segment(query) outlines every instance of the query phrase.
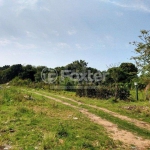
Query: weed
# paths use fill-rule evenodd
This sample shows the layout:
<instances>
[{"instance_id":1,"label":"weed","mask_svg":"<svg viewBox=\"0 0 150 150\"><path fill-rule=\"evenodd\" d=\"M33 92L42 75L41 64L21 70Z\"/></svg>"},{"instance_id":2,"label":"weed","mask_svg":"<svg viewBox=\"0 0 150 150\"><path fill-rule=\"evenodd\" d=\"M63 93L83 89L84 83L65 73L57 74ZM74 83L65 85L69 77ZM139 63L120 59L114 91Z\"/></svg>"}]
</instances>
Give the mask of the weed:
<instances>
[{"instance_id":1,"label":"weed","mask_svg":"<svg viewBox=\"0 0 150 150\"><path fill-rule=\"evenodd\" d=\"M65 124L64 126L61 122L58 127L57 132L58 137L67 137L68 135L67 127L65 127Z\"/></svg>"},{"instance_id":2,"label":"weed","mask_svg":"<svg viewBox=\"0 0 150 150\"><path fill-rule=\"evenodd\" d=\"M54 148L58 145L59 141L56 137L56 134L51 132L52 133L48 133L44 134L44 137L42 143L42 148L45 150L49 150Z\"/></svg>"}]
</instances>

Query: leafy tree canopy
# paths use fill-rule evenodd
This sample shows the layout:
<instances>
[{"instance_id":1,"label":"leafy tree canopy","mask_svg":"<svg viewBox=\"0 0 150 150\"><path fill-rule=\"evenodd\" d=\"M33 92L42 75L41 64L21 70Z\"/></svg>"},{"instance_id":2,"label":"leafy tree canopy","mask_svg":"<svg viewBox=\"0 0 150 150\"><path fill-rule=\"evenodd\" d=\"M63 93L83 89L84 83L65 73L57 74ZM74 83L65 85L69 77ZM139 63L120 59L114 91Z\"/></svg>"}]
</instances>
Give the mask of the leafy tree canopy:
<instances>
[{"instance_id":1,"label":"leafy tree canopy","mask_svg":"<svg viewBox=\"0 0 150 150\"><path fill-rule=\"evenodd\" d=\"M150 35L149 33L150 31L145 30L141 30L141 35L139 37L141 41L139 42L133 41L135 42L129 43L132 44L137 47L135 49L136 56L134 56L130 59L134 59L136 63L137 67L138 65L139 70L142 74L146 74L148 73L149 75L150 71Z\"/></svg>"}]
</instances>

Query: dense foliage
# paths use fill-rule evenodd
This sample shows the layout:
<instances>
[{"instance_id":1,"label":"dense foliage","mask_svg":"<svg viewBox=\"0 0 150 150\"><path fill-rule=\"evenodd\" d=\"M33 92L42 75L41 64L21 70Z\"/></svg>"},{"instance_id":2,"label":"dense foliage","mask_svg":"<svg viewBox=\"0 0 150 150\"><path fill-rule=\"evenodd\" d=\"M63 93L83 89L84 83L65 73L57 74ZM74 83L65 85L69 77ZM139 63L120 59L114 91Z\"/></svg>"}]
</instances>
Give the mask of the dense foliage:
<instances>
[{"instance_id":1,"label":"dense foliage","mask_svg":"<svg viewBox=\"0 0 150 150\"><path fill-rule=\"evenodd\" d=\"M122 100L128 100L129 96L130 96L130 92L128 88L124 87L119 87L118 86L117 91L114 90L116 89L114 87L98 86L94 88L92 88L89 86L81 86L83 87L78 87L76 93L77 96L84 97L88 97L101 99L105 99L114 98L114 100L118 100L116 99ZM115 95L115 91L116 92L116 95ZM116 97L115 99L115 96L116 96Z\"/></svg>"},{"instance_id":2,"label":"dense foliage","mask_svg":"<svg viewBox=\"0 0 150 150\"><path fill-rule=\"evenodd\" d=\"M79 60L81 61L75 61L65 66L53 68L57 71L58 75L55 82L47 84L43 82L41 77L41 73L44 68L47 68L44 66L40 66L36 67L31 65L22 66L24 65L18 64L10 66L6 66L0 67L0 84L3 84L11 81L14 85L20 85L20 86L24 85L37 87L42 88L47 87L50 89L61 89L69 91L76 91L79 96L95 97L105 99L107 99L111 97L115 97L115 99L127 99L129 95L127 90L125 88L121 88L120 83L124 85L129 85L125 87L131 88L128 86L132 84L133 79L137 78L137 73L138 71L134 64L130 63L123 63L119 66L110 68L106 71L104 71L100 72L100 71L94 68L90 67L87 67L88 63L83 60ZM94 75L95 74L99 73L102 75L102 79L97 81L93 80L89 80L88 72L92 73L89 78L93 79ZM61 70L70 70L73 75L70 77L68 76L68 72L67 72L63 75L67 76L62 79L61 74L62 74ZM80 77L77 81L77 75L75 75L79 73Z\"/></svg>"}]
</instances>

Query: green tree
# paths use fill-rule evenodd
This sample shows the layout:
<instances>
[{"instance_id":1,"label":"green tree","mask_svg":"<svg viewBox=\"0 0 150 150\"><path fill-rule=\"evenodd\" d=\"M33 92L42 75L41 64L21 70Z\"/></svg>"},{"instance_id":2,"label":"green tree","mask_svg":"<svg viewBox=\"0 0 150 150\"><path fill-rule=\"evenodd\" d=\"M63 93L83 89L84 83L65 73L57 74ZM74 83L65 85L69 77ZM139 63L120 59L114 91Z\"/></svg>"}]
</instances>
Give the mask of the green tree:
<instances>
[{"instance_id":1,"label":"green tree","mask_svg":"<svg viewBox=\"0 0 150 150\"><path fill-rule=\"evenodd\" d=\"M18 76L22 71L22 65L21 64L17 64L15 65L10 66L12 67L6 66L2 67L3 69L2 71L1 69L0 76L0 83L5 83L10 81L14 78Z\"/></svg>"},{"instance_id":2,"label":"green tree","mask_svg":"<svg viewBox=\"0 0 150 150\"><path fill-rule=\"evenodd\" d=\"M80 61L75 61L65 66L66 69L71 70L75 72L85 72L86 68L88 63L83 60L78 60Z\"/></svg>"},{"instance_id":3,"label":"green tree","mask_svg":"<svg viewBox=\"0 0 150 150\"><path fill-rule=\"evenodd\" d=\"M31 65L27 65L23 67L23 71L22 72L19 76L20 78L24 80L25 79L30 79L31 81L35 81L35 76L34 76L36 73L36 68Z\"/></svg>"},{"instance_id":4,"label":"green tree","mask_svg":"<svg viewBox=\"0 0 150 150\"><path fill-rule=\"evenodd\" d=\"M139 42L133 41L135 42L129 43L132 44L137 47L135 48L136 56L133 56L132 59L134 59L136 63L136 64L141 72L142 74L146 74L148 73L149 75L150 71L150 38L149 31L145 30L141 30L140 33L141 31L141 35L139 37L141 41Z\"/></svg>"},{"instance_id":5,"label":"green tree","mask_svg":"<svg viewBox=\"0 0 150 150\"><path fill-rule=\"evenodd\" d=\"M34 74L35 82L40 82L42 80L41 75L42 70L47 67L45 66L40 66L36 67L36 73Z\"/></svg>"},{"instance_id":6,"label":"green tree","mask_svg":"<svg viewBox=\"0 0 150 150\"><path fill-rule=\"evenodd\" d=\"M119 67L121 70L120 79L119 77L119 82L130 83L132 79L137 77L137 74L138 70L136 66L134 64L130 63L122 63Z\"/></svg>"}]
</instances>

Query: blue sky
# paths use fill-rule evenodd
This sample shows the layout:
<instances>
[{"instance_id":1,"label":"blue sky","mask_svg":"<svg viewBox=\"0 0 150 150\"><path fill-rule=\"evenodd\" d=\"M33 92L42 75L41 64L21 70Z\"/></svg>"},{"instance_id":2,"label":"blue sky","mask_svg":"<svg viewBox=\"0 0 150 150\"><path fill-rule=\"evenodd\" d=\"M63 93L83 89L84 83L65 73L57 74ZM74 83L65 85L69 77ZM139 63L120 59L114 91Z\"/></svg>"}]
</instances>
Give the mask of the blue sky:
<instances>
[{"instance_id":1,"label":"blue sky","mask_svg":"<svg viewBox=\"0 0 150 150\"><path fill-rule=\"evenodd\" d=\"M134 55L134 47L128 43L134 41L139 41L140 30L145 29L150 30L150 0L74 0L0 0L0 66L16 64L31 64L36 66L40 65L44 65L51 67L63 66L76 60L84 60L88 62L88 66L96 68L100 70L105 70L109 67L124 62L134 62L129 59Z\"/></svg>"}]
</instances>

